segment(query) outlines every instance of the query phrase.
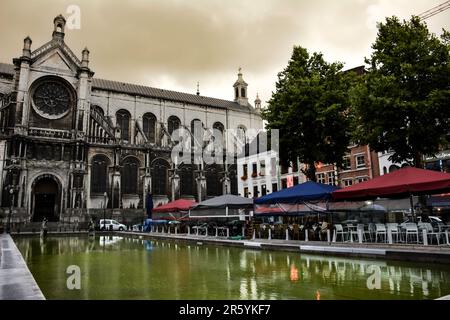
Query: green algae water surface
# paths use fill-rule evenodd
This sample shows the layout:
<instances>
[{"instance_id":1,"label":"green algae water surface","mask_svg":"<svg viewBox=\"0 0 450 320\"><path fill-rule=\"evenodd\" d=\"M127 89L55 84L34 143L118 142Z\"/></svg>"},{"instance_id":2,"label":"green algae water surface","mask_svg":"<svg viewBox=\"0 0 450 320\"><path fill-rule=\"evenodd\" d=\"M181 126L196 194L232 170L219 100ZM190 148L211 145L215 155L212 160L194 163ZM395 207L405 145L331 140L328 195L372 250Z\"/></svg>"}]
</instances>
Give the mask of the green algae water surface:
<instances>
[{"instance_id":1,"label":"green algae water surface","mask_svg":"<svg viewBox=\"0 0 450 320\"><path fill-rule=\"evenodd\" d=\"M227 247L220 247L162 241L145 240L114 236L78 237L49 237L44 240L37 237L18 237L15 241L46 299L197 299L201 300L218 299L403 299L433 299L450 294L450 269L448 265L439 265L337 257L280 252L261 251Z\"/></svg>"}]
</instances>

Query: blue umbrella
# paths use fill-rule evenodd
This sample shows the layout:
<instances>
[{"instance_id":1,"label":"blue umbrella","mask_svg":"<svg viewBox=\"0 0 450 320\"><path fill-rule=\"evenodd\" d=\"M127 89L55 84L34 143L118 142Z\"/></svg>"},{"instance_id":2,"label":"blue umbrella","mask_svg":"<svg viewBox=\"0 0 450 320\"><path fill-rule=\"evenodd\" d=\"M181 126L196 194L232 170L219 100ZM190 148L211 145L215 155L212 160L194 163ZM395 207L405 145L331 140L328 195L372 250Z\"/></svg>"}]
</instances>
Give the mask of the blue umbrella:
<instances>
[{"instance_id":1,"label":"blue umbrella","mask_svg":"<svg viewBox=\"0 0 450 320\"><path fill-rule=\"evenodd\" d=\"M298 203L310 201L323 200L327 200L331 198L331 193L339 188L335 186L317 183L312 181L309 181L290 188L284 189L259 198L255 199L255 204L265 204L288 203Z\"/></svg>"}]
</instances>

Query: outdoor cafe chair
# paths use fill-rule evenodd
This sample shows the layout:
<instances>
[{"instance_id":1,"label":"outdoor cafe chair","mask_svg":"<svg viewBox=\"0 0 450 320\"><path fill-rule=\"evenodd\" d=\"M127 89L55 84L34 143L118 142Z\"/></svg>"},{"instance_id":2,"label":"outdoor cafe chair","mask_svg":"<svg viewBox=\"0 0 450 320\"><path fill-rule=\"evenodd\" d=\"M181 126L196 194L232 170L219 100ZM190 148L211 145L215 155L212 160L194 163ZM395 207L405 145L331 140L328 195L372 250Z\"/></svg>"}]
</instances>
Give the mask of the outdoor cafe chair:
<instances>
[{"instance_id":1,"label":"outdoor cafe chair","mask_svg":"<svg viewBox=\"0 0 450 320\"><path fill-rule=\"evenodd\" d=\"M408 243L408 238L411 236L415 235L417 240L417 243L419 243L419 233L417 224L413 223L406 223L405 225L404 223L405 233L406 243Z\"/></svg>"},{"instance_id":2,"label":"outdoor cafe chair","mask_svg":"<svg viewBox=\"0 0 450 320\"><path fill-rule=\"evenodd\" d=\"M431 223L424 223L423 225L425 230L427 231L427 237L429 237L432 244L433 236L435 236L437 244L439 245L440 243L440 239L444 234L444 233L439 231L435 232L431 224Z\"/></svg>"},{"instance_id":3,"label":"outdoor cafe chair","mask_svg":"<svg viewBox=\"0 0 450 320\"><path fill-rule=\"evenodd\" d=\"M375 234L375 242L378 242L378 236L383 236L384 242L387 242L387 233L386 226L383 224L375 224L375 229L376 227Z\"/></svg>"},{"instance_id":4,"label":"outdoor cafe chair","mask_svg":"<svg viewBox=\"0 0 450 320\"><path fill-rule=\"evenodd\" d=\"M350 236L352 240L354 240L353 236L355 235L356 237L356 241L359 241L359 232L360 230L363 238L362 240L365 241L363 242L367 241L367 239L366 234L370 232L367 230L365 230L364 224L357 224L356 229L350 230Z\"/></svg>"},{"instance_id":5,"label":"outdoor cafe chair","mask_svg":"<svg viewBox=\"0 0 450 320\"><path fill-rule=\"evenodd\" d=\"M333 227L335 227L336 235L336 242L339 235L341 235L341 239L343 243L344 242L349 234L346 230L345 232L344 229L342 225L341 224L337 224Z\"/></svg>"},{"instance_id":6,"label":"outdoor cafe chair","mask_svg":"<svg viewBox=\"0 0 450 320\"><path fill-rule=\"evenodd\" d=\"M399 231L399 227L397 223L388 223L386 224L387 228L387 232L389 233L390 232L393 239L395 235L395 238L396 242L399 242L400 233Z\"/></svg>"}]
</instances>

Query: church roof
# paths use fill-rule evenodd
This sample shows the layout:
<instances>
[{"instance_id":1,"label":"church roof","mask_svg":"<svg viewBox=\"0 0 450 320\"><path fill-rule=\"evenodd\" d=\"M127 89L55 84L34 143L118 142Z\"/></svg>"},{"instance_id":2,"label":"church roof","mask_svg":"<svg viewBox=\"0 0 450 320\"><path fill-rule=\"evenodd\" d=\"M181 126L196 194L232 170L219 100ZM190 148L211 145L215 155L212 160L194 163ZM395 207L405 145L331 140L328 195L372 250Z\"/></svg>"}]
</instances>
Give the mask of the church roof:
<instances>
[{"instance_id":1,"label":"church roof","mask_svg":"<svg viewBox=\"0 0 450 320\"><path fill-rule=\"evenodd\" d=\"M184 93L180 92L133 84L101 79L93 78L93 88L117 92L143 96L155 98L180 102L184 102L192 104L216 107L242 111L255 112L249 104L247 107L239 105L237 102L225 100L193 94Z\"/></svg>"},{"instance_id":2,"label":"church roof","mask_svg":"<svg viewBox=\"0 0 450 320\"><path fill-rule=\"evenodd\" d=\"M14 74L14 65L10 64L1 63L0 61L0 74L4 74L13 76Z\"/></svg>"},{"instance_id":3,"label":"church roof","mask_svg":"<svg viewBox=\"0 0 450 320\"><path fill-rule=\"evenodd\" d=\"M208 106L228 109L240 111L246 111L254 113L255 111L250 105L246 106L240 106L237 102L191 94L168 90L145 86L108 80L103 79L93 78L93 82L92 85L93 89L97 89L115 92L148 97L173 101L189 103L190 104ZM14 75L14 66L10 64L0 63L0 74Z\"/></svg>"}]
</instances>

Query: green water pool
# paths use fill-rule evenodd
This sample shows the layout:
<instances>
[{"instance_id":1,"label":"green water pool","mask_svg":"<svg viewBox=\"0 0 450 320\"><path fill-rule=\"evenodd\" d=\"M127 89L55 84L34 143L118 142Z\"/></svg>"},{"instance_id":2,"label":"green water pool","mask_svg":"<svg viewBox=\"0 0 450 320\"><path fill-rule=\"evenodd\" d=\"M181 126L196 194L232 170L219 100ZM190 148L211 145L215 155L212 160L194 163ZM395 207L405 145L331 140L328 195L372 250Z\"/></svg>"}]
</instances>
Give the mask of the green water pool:
<instances>
[{"instance_id":1,"label":"green water pool","mask_svg":"<svg viewBox=\"0 0 450 320\"><path fill-rule=\"evenodd\" d=\"M450 294L450 266L406 262L359 259L224 247L209 246L192 243L178 243L165 241L136 239L116 236L78 237L49 237L43 240L38 237L18 237L15 241L46 299L238 299L426 299L433 299ZM74 287L77 282L81 288Z\"/></svg>"}]
</instances>

